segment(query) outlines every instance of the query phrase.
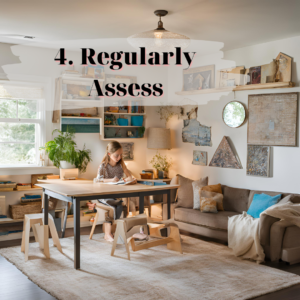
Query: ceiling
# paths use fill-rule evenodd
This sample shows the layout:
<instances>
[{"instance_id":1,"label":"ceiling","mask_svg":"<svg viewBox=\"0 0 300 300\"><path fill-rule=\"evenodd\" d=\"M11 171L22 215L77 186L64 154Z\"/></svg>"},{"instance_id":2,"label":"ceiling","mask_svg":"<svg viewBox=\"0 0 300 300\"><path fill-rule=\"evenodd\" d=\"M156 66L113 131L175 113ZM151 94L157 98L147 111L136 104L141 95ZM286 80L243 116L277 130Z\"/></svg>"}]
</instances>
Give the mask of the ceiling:
<instances>
[{"instance_id":1,"label":"ceiling","mask_svg":"<svg viewBox=\"0 0 300 300\"><path fill-rule=\"evenodd\" d=\"M156 28L158 18L153 14L154 10L161 9L169 10L169 14L163 18L164 27L168 30L183 34L195 40L219 42L224 44L223 50L228 50L285 38L300 35L300 20L299 16L300 6L299 0L173 0L112 0L108 1L98 0L53 0L49 1L33 0L18 0L12 1L0 0L0 42L19 44L24 42L24 38L18 39L19 35L27 35L37 37L33 42L25 40L27 44L52 48L65 47L81 48L84 40L92 44L100 44L110 43L116 46L127 37L136 33L150 30Z\"/></svg>"}]
</instances>

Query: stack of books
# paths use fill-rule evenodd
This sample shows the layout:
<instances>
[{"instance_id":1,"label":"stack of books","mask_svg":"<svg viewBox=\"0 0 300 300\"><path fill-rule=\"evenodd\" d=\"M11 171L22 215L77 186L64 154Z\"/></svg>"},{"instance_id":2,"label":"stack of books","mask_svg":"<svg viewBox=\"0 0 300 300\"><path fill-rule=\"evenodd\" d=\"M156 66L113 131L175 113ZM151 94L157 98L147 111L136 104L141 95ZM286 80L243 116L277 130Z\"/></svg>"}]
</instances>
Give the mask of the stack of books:
<instances>
[{"instance_id":1,"label":"stack of books","mask_svg":"<svg viewBox=\"0 0 300 300\"><path fill-rule=\"evenodd\" d=\"M13 191L17 184L16 182L8 181L0 181L0 192L9 191Z\"/></svg>"},{"instance_id":2,"label":"stack of books","mask_svg":"<svg viewBox=\"0 0 300 300\"><path fill-rule=\"evenodd\" d=\"M41 202L41 195L37 194L24 194L24 197L21 197L20 201L22 205L23 204L31 204L35 203L34 204L38 202Z\"/></svg>"},{"instance_id":3,"label":"stack of books","mask_svg":"<svg viewBox=\"0 0 300 300\"><path fill-rule=\"evenodd\" d=\"M17 186L17 190L27 190L31 188L31 183L18 183Z\"/></svg>"}]
</instances>

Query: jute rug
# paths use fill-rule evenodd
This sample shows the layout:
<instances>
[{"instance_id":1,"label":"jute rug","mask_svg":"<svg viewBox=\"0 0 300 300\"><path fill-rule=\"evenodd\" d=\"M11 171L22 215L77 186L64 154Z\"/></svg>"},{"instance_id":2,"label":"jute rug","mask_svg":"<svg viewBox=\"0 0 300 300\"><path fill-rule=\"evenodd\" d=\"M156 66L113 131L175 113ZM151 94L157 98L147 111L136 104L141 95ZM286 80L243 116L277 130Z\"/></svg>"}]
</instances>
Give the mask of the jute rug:
<instances>
[{"instance_id":1,"label":"jute rug","mask_svg":"<svg viewBox=\"0 0 300 300\"><path fill-rule=\"evenodd\" d=\"M29 261L25 263L23 254L18 247L0 249L0 254L15 265L35 283L58 299L140 299L144 300L153 299L184 299L219 300L248 299L288 287L300 283L300 276L285 272L272 268L236 258L226 246L189 237L182 236L184 255L168 250L165 245L137 252L131 252L131 261L126 260L125 246L119 244L114 258L110 256L111 245L103 240L103 234L95 234L92 241L86 236L81 236L81 270L73 270L73 238L60 239L64 254L60 253L55 247L50 247L51 259L45 259L39 248L37 243L31 244L29 250Z\"/></svg>"}]
</instances>

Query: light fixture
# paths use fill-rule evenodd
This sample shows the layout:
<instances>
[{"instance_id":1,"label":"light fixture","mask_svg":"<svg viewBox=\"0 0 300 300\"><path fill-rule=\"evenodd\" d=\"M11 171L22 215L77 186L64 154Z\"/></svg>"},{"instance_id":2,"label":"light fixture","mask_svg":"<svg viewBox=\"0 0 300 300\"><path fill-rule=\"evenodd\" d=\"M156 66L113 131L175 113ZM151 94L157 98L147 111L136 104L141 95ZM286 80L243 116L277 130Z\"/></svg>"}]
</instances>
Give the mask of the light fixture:
<instances>
[{"instance_id":1,"label":"light fixture","mask_svg":"<svg viewBox=\"0 0 300 300\"><path fill-rule=\"evenodd\" d=\"M141 47L145 47L148 53L153 52L174 52L174 47L181 47L182 50L189 46L190 42L190 38L180 34L171 32L163 28L163 23L160 18L168 15L168 11L164 10L157 10L153 13L159 17L159 20L157 29L140 33L139 34L135 34L131 36L127 39L130 45L137 49Z\"/></svg>"},{"instance_id":2,"label":"light fixture","mask_svg":"<svg viewBox=\"0 0 300 300\"><path fill-rule=\"evenodd\" d=\"M170 129L162 128L148 128L147 147L149 149L171 149L171 138Z\"/></svg>"}]
</instances>

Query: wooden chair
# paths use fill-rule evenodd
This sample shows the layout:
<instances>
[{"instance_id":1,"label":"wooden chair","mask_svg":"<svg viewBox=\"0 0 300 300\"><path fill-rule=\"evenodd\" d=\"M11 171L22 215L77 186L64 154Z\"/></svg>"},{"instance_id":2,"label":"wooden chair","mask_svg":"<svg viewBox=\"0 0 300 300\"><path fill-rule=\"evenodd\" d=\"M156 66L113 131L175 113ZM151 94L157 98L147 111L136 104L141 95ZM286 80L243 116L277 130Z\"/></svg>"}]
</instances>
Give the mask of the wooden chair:
<instances>
[{"instance_id":1,"label":"wooden chair","mask_svg":"<svg viewBox=\"0 0 300 300\"><path fill-rule=\"evenodd\" d=\"M53 245L57 247L62 254L62 250L53 218L49 213L48 216L49 225L43 225L44 217L44 213L39 214L29 214L24 216L23 231L22 237L21 252L25 252L25 261L29 261L28 260L30 229L32 227L35 239L35 241L39 243L40 248L44 250L44 254L46 258L50 258L49 245L49 227L52 237L53 241Z\"/></svg>"},{"instance_id":2,"label":"wooden chair","mask_svg":"<svg viewBox=\"0 0 300 300\"><path fill-rule=\"evenodd\" d=\"M133 251L137 251L161 245L166 244L168 249L177 251L182 254L181 240L178 226L174 223L167 221L156 223L147 223L147 216L144 214L143 214L130 218L124 219L120 219L115 221L116 225L117 225L111 252L111 256L113 256L116 248L117 242L120 237L124 242L128 257L128 261L130 259L129 242ZM132 235L139 232L141 225L145 233L148 234L148 226L150 233L150 240L146 241L141 241L135 242ZM161 228L169 228L169 237L162 237L161 232Z\"/></svg>"}]
</instances>

